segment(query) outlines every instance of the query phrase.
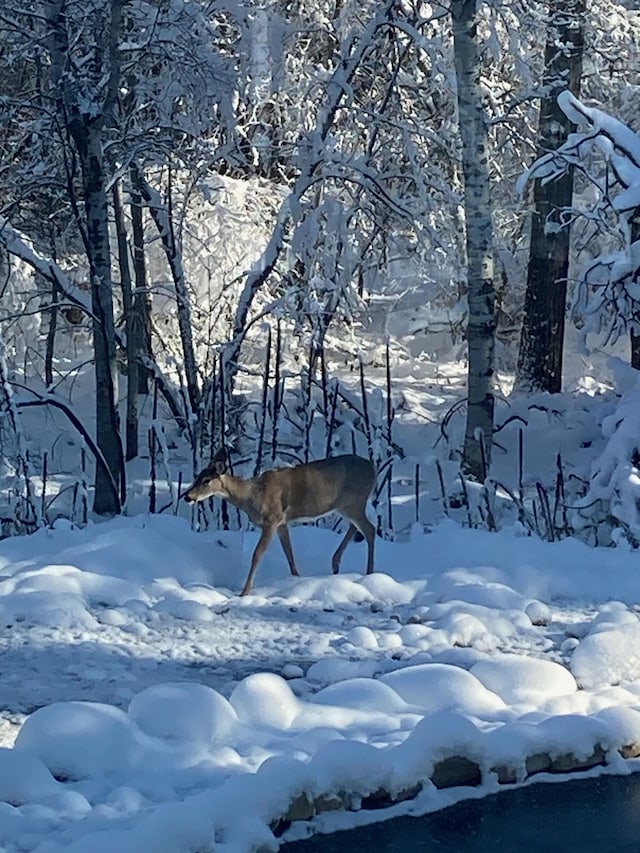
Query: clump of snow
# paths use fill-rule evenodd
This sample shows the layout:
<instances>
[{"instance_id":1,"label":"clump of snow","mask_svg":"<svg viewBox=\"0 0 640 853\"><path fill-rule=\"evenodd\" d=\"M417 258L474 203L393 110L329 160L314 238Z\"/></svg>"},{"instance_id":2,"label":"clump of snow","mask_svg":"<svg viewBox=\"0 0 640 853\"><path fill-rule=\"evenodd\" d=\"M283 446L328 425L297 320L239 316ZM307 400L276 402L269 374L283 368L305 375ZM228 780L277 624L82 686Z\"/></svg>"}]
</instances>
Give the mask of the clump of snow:
<instances>
[{"instance_id":1,"label":"clump of snow","mask_svg":"<svg viewBox=\"0 0 640 853\"><path fill-rule=\"evenodd\" d=\"M314 697L314 702L322 704L338 706L367 711L378 711L390 713L403 711L407 709L407 704L394 689L382 681L363 677L359 678L349 679L328 686L317 693Z\"/></svg>"},{"instance_id":2,"label":"clump of snow","mask_svg":"<svg viewBox=\"0 0 640 853\"><path fill-rule=\"evenodd\" d=\"M47 767L35 756L22 754L18 751L0 747L0 801L16 806L29 802L37 802L43 798L56 794L62 786L55 780Z\"/></svg>"},{"instance_id":3,"label":"clump of snow","mask_svg":"<svg viewBox=\"0 0 640 853\"><path fill-rule=\"evenodd\" d=\"M532 624L536 626L547 626L551 621L551 609L545 604L538 601L533 601L525 606L525 612L531 621Z\"/></svg>"},{"instance_id":4,"label":"clump of snow","mask_svg":"<svg viewBox=\"0 0 640 853\"><path fill-rule=\"evenodd\" d=\"M128 709L129 717L146 733L156 737L208 743L225 741L238 725L238 717L232 705L216 691L204 685L196 683L167 683L150 687L137 694L132 700Z\"/></svg>"},{"instance_id":5,"label":"clump of snow","mask_svg":"<svg viewBox=\"0 0 640 853\"><path fill-rule=\"evenodd\" d=\"M381 682L389 686L410 705L425 711L457 710L476 716L491 715L502 710L506 707L501 698L482 684L474 675L457 667L445 664L435 663L404 667L382 677Z\"/></svg>"},{"instance_id":6,"label":"clump of snow","mask_svg":"<svg viewBox=\"0 0 640 853\"><path fill-rule=\"evenodd\" d=\"M512 705L528 704L534 706L539 705L544 699L574 693L577 689L576 681L570 672L560 664L550 661L510 654L505 654L493 659L485 659L474 664L470 672L487 688L495 693L506 703Z\"/></svg>"},{"instance_id":7,"label":"clump of snow","mask_svg":"<svg viewBox=\"0 0 640 853\"><path fill-rule=\"evenodd\" d=\"M39 709L28 718L21 729L15 743L15 748L39 759L56 777L78 779L87 778L100 774L108 775L125 766L132 766L140 756L140 746L133 724L124 712L112 706L97 703L75 702L62 702Z\"/></svg>"},{"instance_id":8,"label":"clump of snow","mask_svg":"<svg viewBox=\"0 0 640 853\"><path fill-rule=\"evenodd\" d=\"M485 742L481 731L469 718L461 714L449 711L441 711L424 717L415 727L408 736L394 751L393 758L396 776L413 781L421 780L429 776L438 760L453 756L461 756L480 762L485 759Z\"/></svg>"},{"instance_id":9,"label":"clump of snow","mask_svg":"<svg viewBox=\"0 0 640 853\"><path fill-rule=\"evenodd\" d=\"M377 670L376 661L356 661L340 659L326 659L318 661L311 665L307 671L307 678L312 682L323 684L329 684L361 676L371 677Z\"/></svg>"},{"instance_id":10,"label":"clump of snow","mask_svg":"<svg viewBox=\"0 0 640 853\"><path fill-rule=\"evenodd\" d=\"M571 671L582 688L595 688L601 686L640 679L640 623L637 619L629 624L614 625L608 629L601 623L596 632L590 634L581 641L574 651L571 660Z\"/></svg>"},{"instance_id":11,"label":"clump of snow","mask_svg":"<svg viewBox=\"0 0 640 853\"><path fill-rule=\"evenodd\" d=\"M375 635L371 629L365 626L360 626L351 630L346 637L347 641L357 647L370 650L378 648L378 641Z\"/></svg>"},{"instance_id":12,"label":"clump of snow","mask_svg":"<svg viewBox=\"0 0 640 853\"><path fill-rule=\"evenodd\" d=\"M622 602L612 601L605 604L601 607L597 615L593 619L589 628L589 633L596 633L625 625L638 625L638 618L636 614L630 611L626 605Z\"/></svg>"},{"instance_id":13,"label":"clump of snow","mask_svg":"<svg viewBox=\"0 0 640 853\"><path fill-rule=\"evenodd\" d=\"M278 675L267 673L257 673L246 678L236 686L231 695L230 702L241 722L254 726L265 726L280 729L288 729L300 711L300 704L286 681Z\"/></svg>"}]
</instances>

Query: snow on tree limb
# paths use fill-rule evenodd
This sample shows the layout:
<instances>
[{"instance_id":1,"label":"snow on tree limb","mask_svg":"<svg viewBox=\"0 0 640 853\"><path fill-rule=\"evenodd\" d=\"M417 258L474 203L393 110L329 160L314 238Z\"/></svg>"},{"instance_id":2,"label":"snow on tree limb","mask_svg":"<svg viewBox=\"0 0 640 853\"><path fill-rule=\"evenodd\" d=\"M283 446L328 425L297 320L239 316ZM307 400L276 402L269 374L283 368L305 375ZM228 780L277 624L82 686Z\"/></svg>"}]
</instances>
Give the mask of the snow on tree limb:
<instances>
[{"instance_id":1,"label":"snow on tree limb","mask_svg":"<svg viewBox=\"0 0 640 853\"><path fill-rule=\"evenodd\" d=\"M281 254L284 250L292 223L299 217L300 202L308 190L318 179L318 170L324 161L324 147L338 110L345 96L350 91L350 83L379 28L388 23L397 0L387 0L376 15L369 23L360 36L352 39L346 52L339 62L326 87L324 104L317 119L315 129L309 136L309 146L304 160L300 165L300 172L290 192L281 203L271 237L264 251L247 276L236 310L232 337L223 354L224 371L229 387L232 392L241 347L247 321L254 297L273 272Z\"/></svg>"},{"instance_id":2,"label":"snow on tree limb","mask_svg":"<svg viewBox=\"0 0 640 853\"><path fill-rule=\"evenodd\" d=\"M54 283L68 300L85 312L89 317L93 317L89 296L77 287L61 267L54 261L38 252L34 247L32 242L11 225L5 217L0 216L0 243L10 255L20 258L45 279Z\"/></svg>"}]
</instances>

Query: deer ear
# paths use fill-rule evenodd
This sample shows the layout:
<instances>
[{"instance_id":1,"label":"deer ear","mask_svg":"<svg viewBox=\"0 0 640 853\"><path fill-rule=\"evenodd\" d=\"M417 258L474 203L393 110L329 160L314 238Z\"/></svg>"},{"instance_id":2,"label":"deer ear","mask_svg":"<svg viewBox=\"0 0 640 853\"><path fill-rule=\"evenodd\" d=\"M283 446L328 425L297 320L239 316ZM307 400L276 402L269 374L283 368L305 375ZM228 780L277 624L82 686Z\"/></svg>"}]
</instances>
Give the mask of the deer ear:
<instances>
[{"instance_id":1,"label":"deer ear","mask_svg":"<svg viewBox=\"0 0 640 853\"><path fill-rule=\"evenodd\" d=\"M220 448L212 457L209 467L213 469L217 474L221 474L227 471L229 459L228 458L228 453L225 448Z\"/></svg>"}]
</instances>

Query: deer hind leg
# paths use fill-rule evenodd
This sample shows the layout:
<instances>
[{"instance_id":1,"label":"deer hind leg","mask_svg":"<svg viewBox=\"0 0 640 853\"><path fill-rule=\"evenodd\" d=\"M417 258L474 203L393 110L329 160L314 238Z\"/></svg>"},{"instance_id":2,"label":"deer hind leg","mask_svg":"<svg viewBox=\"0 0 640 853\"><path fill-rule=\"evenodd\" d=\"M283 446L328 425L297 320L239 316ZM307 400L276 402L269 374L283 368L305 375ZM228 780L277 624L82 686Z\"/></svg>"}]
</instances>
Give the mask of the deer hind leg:
<instances>
[{"instance_id":1,"label":"deer hind leg","mask_svg":"<svg viewBox=\"0 0 640 853\"><path fill-rule=\"evenodd\" d=\"M364 507L358 508L349 513L348 517L353 527L359 531L367 542L368 551L366 574L371 574L374 570L375 527L368 518Z\"/></svg>"},{"instance_id":2,"label":"deer hind leg","mask_svg":"<svg viewBox=\"0 0 640 853\"><path fill-rule=\"evenodd\" d=\"M275 526L266 526L262 528L262 533L252 556L251 567L244 586L240 596L245 596L251 591L255 574L258 564L270 542L276 530Z\"/></svg>"},{"instance_id":3,"label":"deer hind leg","mask_svg":"<svg viewBox=\"0 0 640 853\"><path fill-rule=\"evenodd\" d=\"M288 528L286 524L283 524L276 529L284 552L288 562L291 574L294 576L299 576L299 572L296 565Z\"/></svg>"},{"instance_id":4,"label":"deer hind leg","mask_svg":"<svg viewBox=\"0 0 640 853\"><path fill-rule=\"evenodd\" d=\"M355 534L358 529L351 522L348 530L334 554L332 558L332 568L333 574L338 574L340 567L340 562L343 554L347 546Z\"/></svg>"}]
</instances>

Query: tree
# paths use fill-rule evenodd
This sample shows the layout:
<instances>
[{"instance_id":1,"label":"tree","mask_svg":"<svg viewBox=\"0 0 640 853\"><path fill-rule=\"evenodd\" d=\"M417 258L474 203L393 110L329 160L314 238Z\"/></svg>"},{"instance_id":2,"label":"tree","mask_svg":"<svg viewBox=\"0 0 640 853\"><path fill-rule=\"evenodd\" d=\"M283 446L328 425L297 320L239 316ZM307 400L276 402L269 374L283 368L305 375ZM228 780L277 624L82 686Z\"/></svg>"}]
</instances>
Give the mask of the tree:
<instances>
[{"instance_id":1,"label":"tree","mask_svg":"<svg viewBox=\"0 0 640 853\"><path fill-rule=\"evenodd\" d=\"M90 272L95 381L96 440L114 479L118 482L122 501L127 496L116 394L116 352L108 210L107 181L104 152L104 130L112 121L119 80L118 43L120 34L123 0L91 0L82 6L70 0L49 0L44 6L51 66L51 86L57 93L58 115L73 144L80 165L84 219L80 225ZM102 467L96 466L93 510L99 514L115 514L119 509Z\"/></svg>"},{"instance_id":2,"label":"tree","mask_svg":"<svg viewBox=\"0 0 640 853\"><path fill-rule=\"evenodd\" d=\"M568 169L552 181L535 180L533 187L534 205L532 215L527 281L517 369L516 387L523 390L538 390L556 393L561 390L567 285L569 262L571 216L567 213L571 207L573 190L573 169ZM549 4L543 80L543 95L540 107L537 144L538 158L547 152L560 148L570 133L571 123L557 103L557 95L567 88L579 97L584 39L583 33L586 0L550 0Z\"/></svg>"},{"instance_id":3,"label":"tree","mask_svg":"<svg viewBox=\"0 0 640 853\"><path fill-rule=\"evenodd\" d=\"M460 136L462 145L462 165L464 180L464 200L467 266L468 308L467 336L468 346L468 404L463 456L463 465L467 472L481 482L486 476L486 467L490 464L493 436L494 393L495 306L492 213L489 168L490 155L487 122L483 106L482 89L480 83L480 58L476 40L478 9L478 0L453 0L451 7L453 26Z\"/></svg>"},{"instance_id":4,"label":"tree","mask_svg":"<svg viewBox=\"0 0 640 853\"><path fill-rule=\"evenodd\" d=\"M548 182L578 165L588 181L590 193L583 205L570 211L573 216L581 216L593 233L600 237L593 261L578 274L573 314L582 331L583 339L590 333L602 335L608 343L629 332L640 335L640 296L637 283L640 272L640 241L635 239L637 235L635 221L638 214L640 194L640 137L621 121L596 108L588 107L565 90L558 98L559 106L572 124L580 126L558 150L545 155L533 164L526 177Z\"/></svg>"}]
</instances>

